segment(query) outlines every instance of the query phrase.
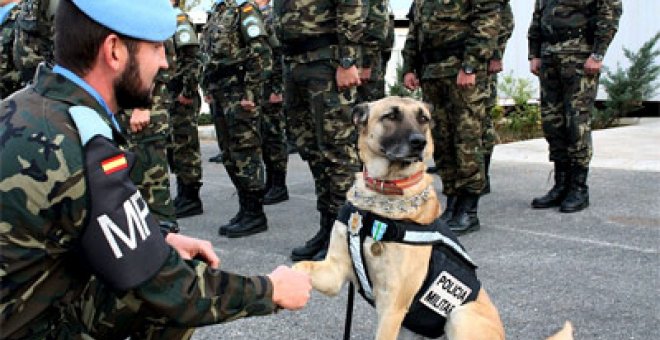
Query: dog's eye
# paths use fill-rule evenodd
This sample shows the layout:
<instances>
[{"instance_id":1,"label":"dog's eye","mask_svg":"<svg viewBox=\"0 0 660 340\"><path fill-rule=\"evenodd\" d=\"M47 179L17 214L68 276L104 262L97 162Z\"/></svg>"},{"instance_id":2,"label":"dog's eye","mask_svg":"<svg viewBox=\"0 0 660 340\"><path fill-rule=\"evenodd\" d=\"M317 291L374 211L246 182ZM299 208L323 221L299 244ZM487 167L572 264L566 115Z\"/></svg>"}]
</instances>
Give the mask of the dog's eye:
<instances>
[{"instance_id":1,"label":"dog's eye","mask_svg":"<svg viewBox=\"0 0 660 340\"><path fill-rule=\"evenodd\" d=\"M383 120L389 120L396 121L400 120L401 116L400 112L399 112L395 110L383 115L381 118Z\"/></svg>"},{"instance_id":2,"label":"dog's eye","mask_svg":"<svg viewBox=\"0 0 660 340\"><path fill-rule=\"evenodd\" d=\"M430 118L427 116L423 114L419 114L421 115L418 115L418 122L421 124L426 124L430 122Z\"/></svg>"}]
</instances>

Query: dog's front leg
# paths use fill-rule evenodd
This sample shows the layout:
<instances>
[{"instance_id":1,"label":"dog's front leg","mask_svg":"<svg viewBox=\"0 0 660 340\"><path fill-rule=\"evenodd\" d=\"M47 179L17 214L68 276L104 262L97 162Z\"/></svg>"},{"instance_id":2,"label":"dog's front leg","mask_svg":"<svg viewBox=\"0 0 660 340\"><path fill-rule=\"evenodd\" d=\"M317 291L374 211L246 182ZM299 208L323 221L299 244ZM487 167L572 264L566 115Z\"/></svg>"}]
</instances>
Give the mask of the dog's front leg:
<instances>
[{"instance_id":1,"label":"dog's front leg","mask_svg":"<svg viewBox=\"0 0 660 340\"><path fill-rule=\"evenodd\" d=\"M396 340L400 331L402 322L407 312L407 308L403 307L396 299L391 300L385 300L381 305L378 301L376 306L378 317L378 323L376 337L377 340Z\"/></svg>"},{"instance_id":2,"label":"dog's front leg","mask_svg":"<svg viewBox=\"0 0 660 340\"><path fill-rule=\"evenodd\" d=\"M304 261L296 263L292 268L303 271L309 274L312 280L312 284L313 288L326 295L333 296L337 295L346 281L353 278L352 266L346 238L346 227L336 222L331 235L328 252L324 261Z\"/></svg>"}]
</instances>

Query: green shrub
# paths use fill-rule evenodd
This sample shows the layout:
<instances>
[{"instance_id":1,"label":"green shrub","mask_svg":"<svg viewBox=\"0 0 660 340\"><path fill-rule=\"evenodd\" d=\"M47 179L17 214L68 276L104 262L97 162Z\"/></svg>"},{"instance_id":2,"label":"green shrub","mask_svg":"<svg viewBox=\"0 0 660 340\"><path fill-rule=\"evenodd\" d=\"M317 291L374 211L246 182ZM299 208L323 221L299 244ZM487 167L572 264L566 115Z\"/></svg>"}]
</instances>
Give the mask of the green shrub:
<instances>
[{"instance_id":1,"label":"green shrub","mask_svg":"<svg viewBox=\"0 0 660 340\"><path fill-rule=\"evenodd\" d=\"M539 137L543 136L541 125L541 117L539 105L529 103L536 91L532 84L528 79L520 78L514 78L511 73L500 77L498 85L498 90L505 97L513 99L514 105L506 108L496 105L490 113L493 118L494 125L498 134L500 144Z\"/></svg>"},{"instance_id":2,"label":"green shrub","mask_svg":"<svg viewBox=\"0 0 660 340\"><path fill-rule=\"evenodd\" d=\"M208 113L201 113L199 116L198 121L198 125L208 125L213 124L213 120L211 115Z\"/></svg>"},{"instance_id":3,"label":"green shrub","mask_svg":"<svg viewBox=\"0 0 660 340\"><path fill-rule=\"evenodd\" d=\"M393 84L389 85L388 91L388 95L394 96L411 97L420 100L422 99L422 93L421 88L416 89L418 90L412 91L408 90L404 85L403 78L404 76L402 68L402 64L399 63L397 66L396 73L397 73L396 82Z\"/></svg>"}]
</instances>

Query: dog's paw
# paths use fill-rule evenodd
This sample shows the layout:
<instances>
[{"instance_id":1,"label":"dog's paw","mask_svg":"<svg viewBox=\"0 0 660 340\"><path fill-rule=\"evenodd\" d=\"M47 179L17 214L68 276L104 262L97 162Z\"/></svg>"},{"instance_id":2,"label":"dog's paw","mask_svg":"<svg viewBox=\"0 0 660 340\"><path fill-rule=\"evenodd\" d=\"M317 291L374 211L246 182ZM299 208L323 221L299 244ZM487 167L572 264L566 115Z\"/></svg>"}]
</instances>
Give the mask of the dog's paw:
<instances>
[{"instance_id":1,"label":"dog's paw","mask_svg":"<svg viewBox=\"0 0 660 340\"><path fill-rule=\"evenodd\" d=\"M292 267L293 269L301 271L306 273L310 273L312 271L313 261L302 261L295 263Z\"/></svg>"}]
</instances>

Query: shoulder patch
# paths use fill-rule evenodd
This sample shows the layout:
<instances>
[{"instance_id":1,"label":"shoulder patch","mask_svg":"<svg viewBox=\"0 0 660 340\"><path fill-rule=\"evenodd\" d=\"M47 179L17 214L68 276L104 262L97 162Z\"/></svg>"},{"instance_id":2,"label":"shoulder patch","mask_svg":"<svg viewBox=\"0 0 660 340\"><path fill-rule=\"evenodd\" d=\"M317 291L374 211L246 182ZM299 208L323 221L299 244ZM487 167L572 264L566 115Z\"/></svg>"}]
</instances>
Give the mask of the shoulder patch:
<instances>
[{"instance_id":1,"label":"shoulder patch","mask_svg":"<svg viewBox=\"0 0 660 340\"><path fill-rule=\"evenodd\" d=\"M252 25L246 28L247 36L251 38L255 38L261 35L261 30L259 26L257 25Z\"/></svg>"},{"instance_id":2,"label":"shoulder patch","mask_svg":"<svg viewBox=\"0 0 660 340\"><path fill-rule=\"evenodd\" d=\"M186 21L187 16L184 14L182 13L177 15L177 23L181 23Z\"/></svg>"},{"instance_id":3,"label":"shoulder patch","mask_svg":"<svg viewBox=\"0 0 660 340\"><path fill-rule=\"evenodd\" d=\"M243 13L249 13L253 11L254 10L254 6L250 4L247 5L243 7L242 8Z\"/></svg>"},{"instance_id":4,"label":"shoulder patch","mask_svg":"<svg viewBox=\"0 0 660 340\"><path fill-rule=\"evenodd\" d=\"M112 141L112 129L100 116L98 112L87 106L73 106L69 108L69 112L75 124L78 129L82 144L84 145L96 135L101 135Z\"/></svg>"}]
</instances>

